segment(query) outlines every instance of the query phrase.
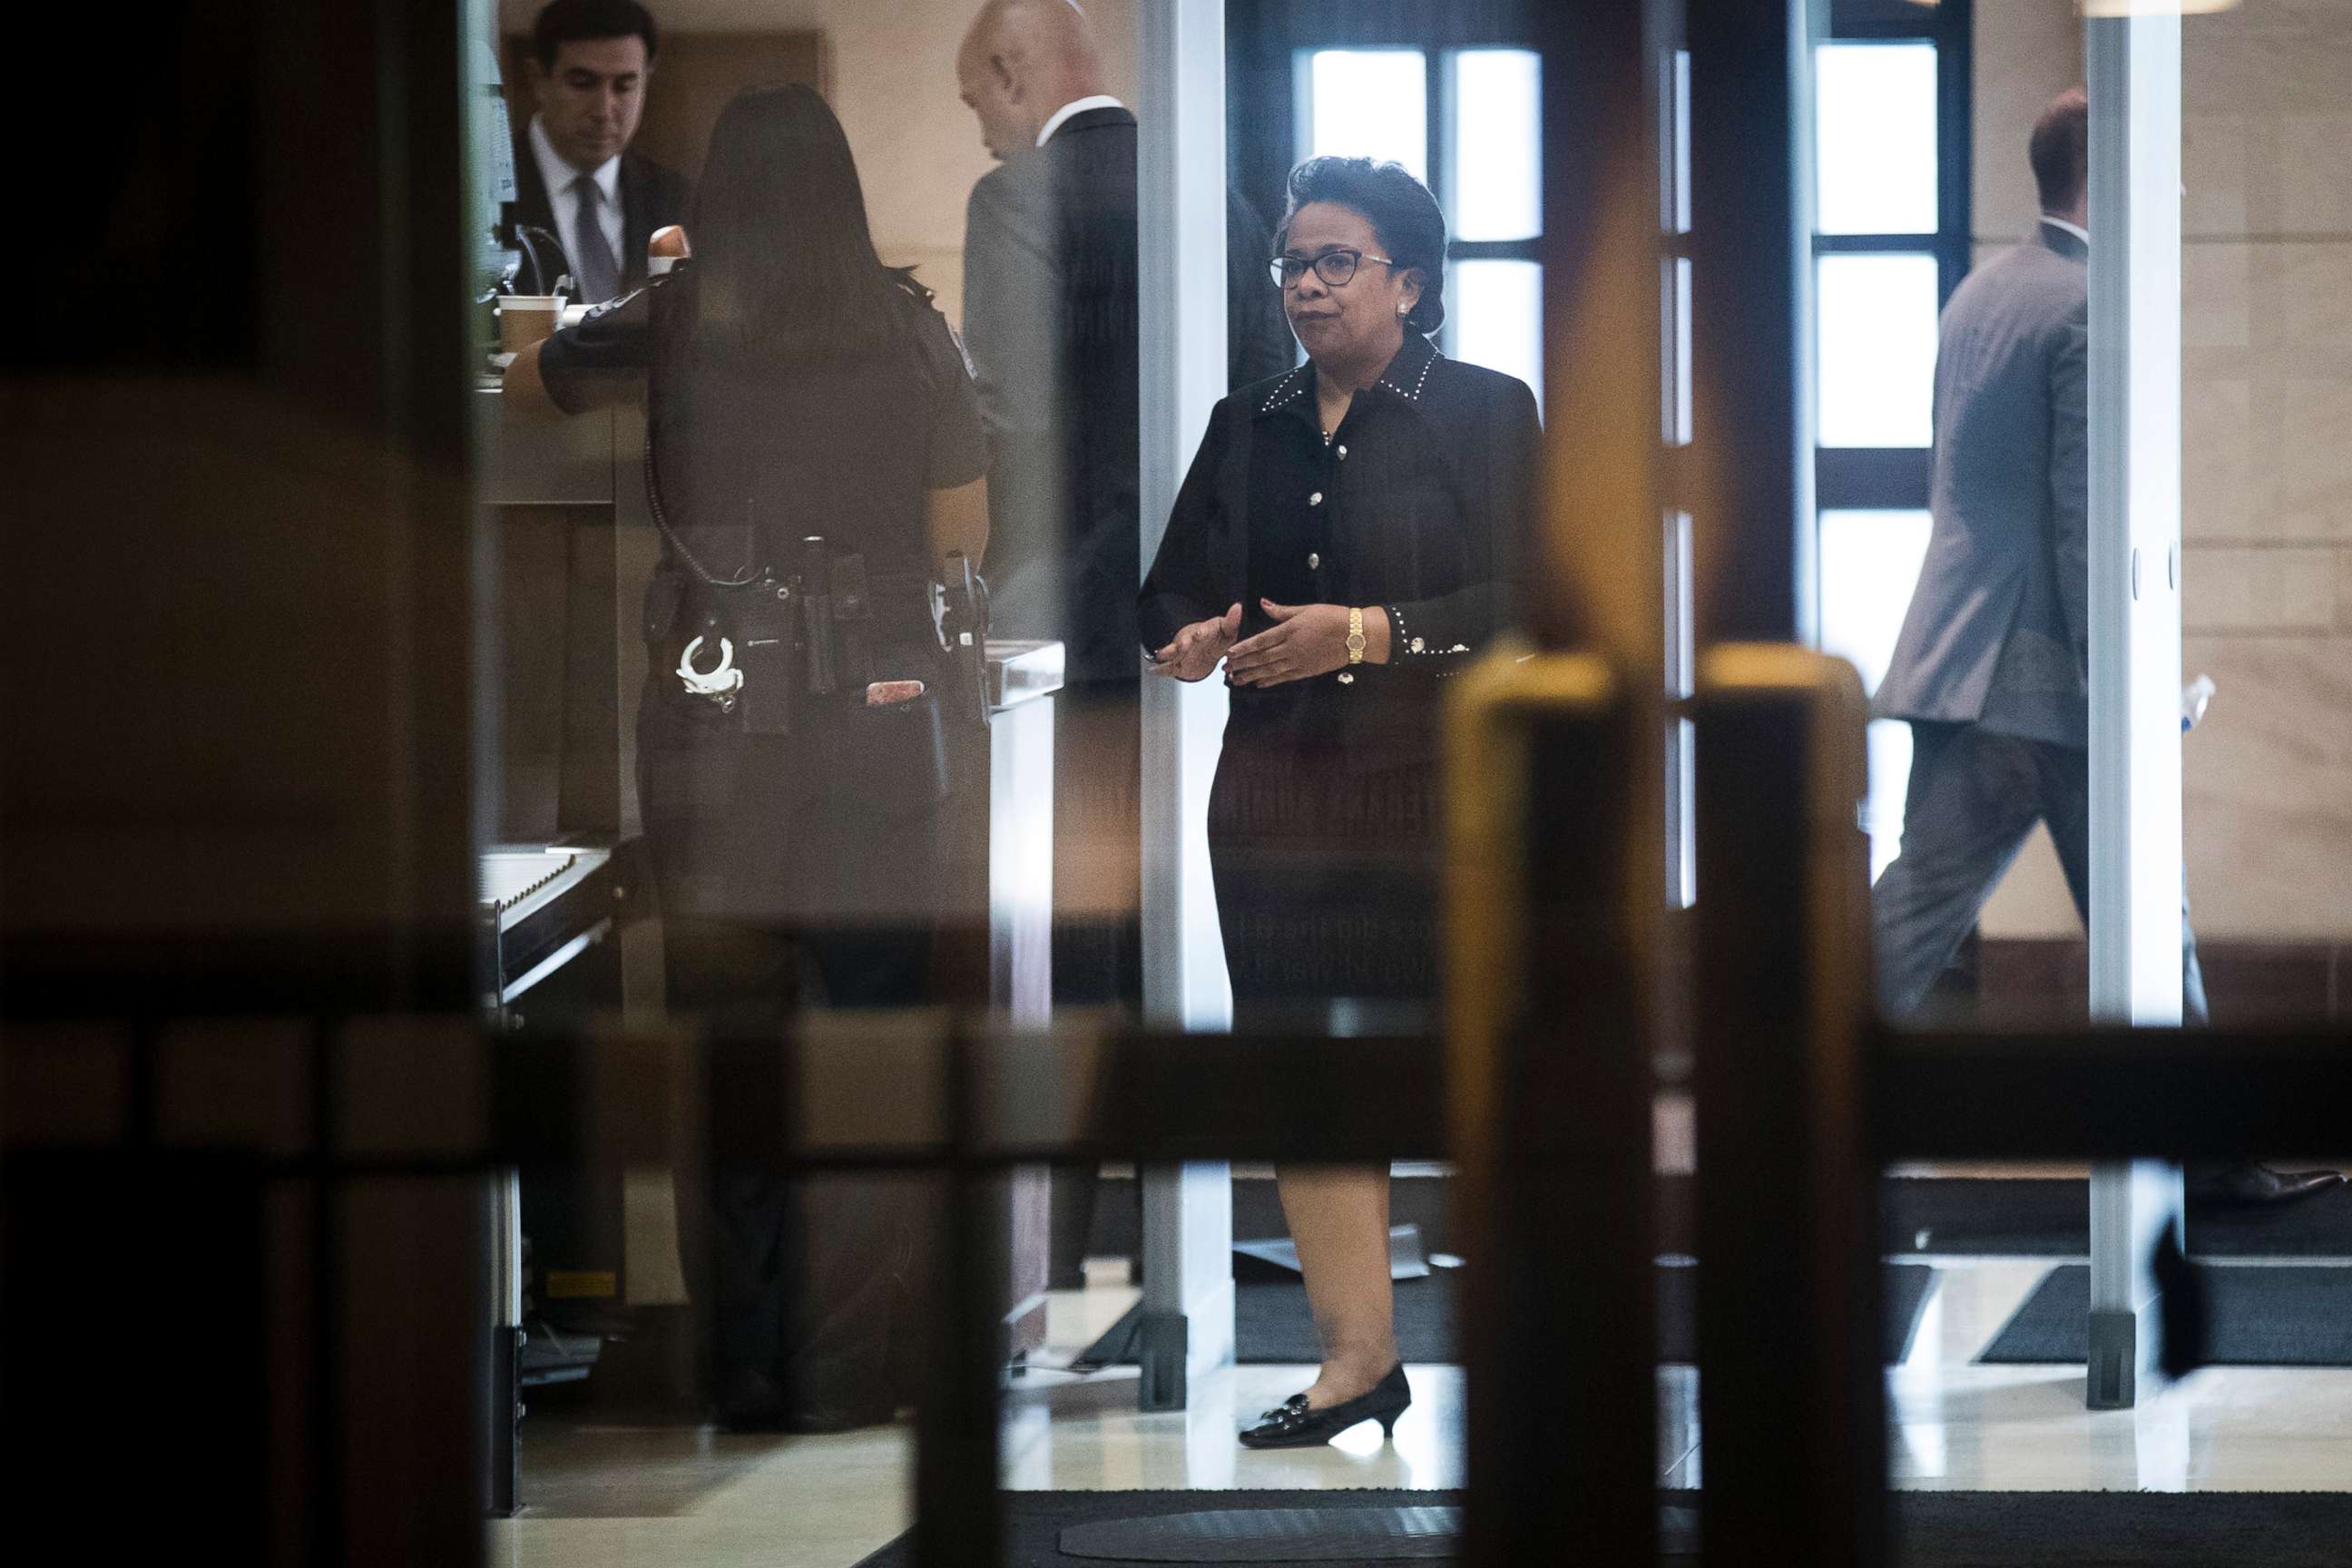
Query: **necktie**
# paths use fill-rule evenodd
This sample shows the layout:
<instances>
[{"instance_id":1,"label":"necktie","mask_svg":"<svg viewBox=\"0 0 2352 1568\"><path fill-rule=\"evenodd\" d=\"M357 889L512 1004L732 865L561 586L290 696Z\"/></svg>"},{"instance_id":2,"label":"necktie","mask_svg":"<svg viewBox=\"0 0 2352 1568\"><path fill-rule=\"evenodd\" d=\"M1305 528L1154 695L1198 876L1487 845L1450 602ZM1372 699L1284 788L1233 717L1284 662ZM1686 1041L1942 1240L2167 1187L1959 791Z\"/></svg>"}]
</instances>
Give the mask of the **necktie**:
<instances>
[{"instance_id":1,"label":"necktie","mask_svg":"<svg viewBox=\"0 0 2352 1568\"><path fill-rule=\"evenodd\" d=\"M582 175L572 183L578 200L572 251L573 268L580 303L602 303L621 293L620 273L601 220L602 190L593 176Z\"/></svg>"}]
</instances>

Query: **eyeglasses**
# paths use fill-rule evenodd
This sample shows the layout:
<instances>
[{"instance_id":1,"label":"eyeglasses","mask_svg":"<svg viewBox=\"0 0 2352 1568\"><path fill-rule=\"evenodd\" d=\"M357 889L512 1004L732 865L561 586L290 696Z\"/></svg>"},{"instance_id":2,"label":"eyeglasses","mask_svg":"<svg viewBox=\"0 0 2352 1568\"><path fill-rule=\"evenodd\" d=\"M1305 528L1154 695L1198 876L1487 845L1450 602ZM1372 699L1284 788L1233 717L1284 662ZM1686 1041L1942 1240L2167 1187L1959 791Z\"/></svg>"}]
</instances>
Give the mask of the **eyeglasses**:
<instances>
[{"instance_id":1,"label":"eyeglasses","mask_svg":"<svg viewBox=\"0 0 2352 1568\"><path fill-rule=\"evenodd\" d=\"M1297 286L1310 266L1326 287L1340 288L1351 281L1362 261L1370 261L1391 267L1398 265L1390 258L1352 249L1342 248L1327 251L1312 258L1286 255L1272 258L1269 270L1276 282L1286 289Z\"/></svg>"}]
</instances>

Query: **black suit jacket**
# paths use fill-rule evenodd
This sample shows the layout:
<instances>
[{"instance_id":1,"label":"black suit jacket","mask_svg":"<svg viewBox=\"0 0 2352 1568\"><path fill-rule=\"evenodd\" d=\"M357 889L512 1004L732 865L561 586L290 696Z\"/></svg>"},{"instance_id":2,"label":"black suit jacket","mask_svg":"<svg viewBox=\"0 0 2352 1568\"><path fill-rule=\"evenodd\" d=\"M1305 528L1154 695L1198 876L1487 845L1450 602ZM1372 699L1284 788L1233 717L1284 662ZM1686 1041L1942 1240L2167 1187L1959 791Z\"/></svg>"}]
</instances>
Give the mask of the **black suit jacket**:
<instances>
[{"instance_id":1,"label":"black suit jacket","mask_svg":"<svg viewBox=\"0 0 2352 1568\"><path fill-rule=\"evenodd\" d=\"M998 167L977 184L967 205L964 325L990 437L991 540L986 559L1000 634L1064 639L1071 681L1139 679L1134 595L1140 577L1137 122L1127 110L1105 108L1072 116L1044 147ZM1229 378L1236 385L1265 378L1293 363L1293 344L1266 265L1272 243L1256 215L1228 193Z\"/></svg>"},{"instance_id":2,"label":"black suit jacket","mask_svg":"<svg viewBox=\"0 0 2352 1568\"><path fill-rule=\"evenodd\" d=\"M1314 451L1325 475L1313 497L1333 529L1316 578L1327 602L1386 607L1392 622L1390 662L1236 695L1236 703L1280 710L1291 701L1276 694L1316 689L1344 706L1377 707L1408 678L1457 675L1518 620L1536 524L1541 427L1532 390L1506 374L1444 358L1425 337L1411 332L1382 376L1349 408L1336 456L1320 443L1312 363L1232 394L1217 405L1178 497L1139 602L1139 648L1163 647L1182 627L1243 604L1244 637L1271 626L1253 596L1254 537L1285 526L1277 509L1297 506L1299 491L1269 498L1257 458L1261 443Z\"/></svg>"},{"instance_id":3,"label":"black suit jacket","mask_svg":"<svg viewBox=\"0 0 2352 1568\"><path fill-rule=\"evenodd\" d=\"M648 244L653 232L667 225L687 223L692 195L691 184L683 174L625 149L620 158L619 186L623 222L622 269L624 291L646 282ZM551 233L567 254L563 261L552 263L557 272L572 271L567 253L574 237L557 228L551 201L527 128L519 139L515 164L517 186L516 222L536 226ZM555 279L553 274L539 279L534 292L548 292ZM526 264L517 281L519 288L530 279L527 251Z\"/></svg>"}]
</instances>

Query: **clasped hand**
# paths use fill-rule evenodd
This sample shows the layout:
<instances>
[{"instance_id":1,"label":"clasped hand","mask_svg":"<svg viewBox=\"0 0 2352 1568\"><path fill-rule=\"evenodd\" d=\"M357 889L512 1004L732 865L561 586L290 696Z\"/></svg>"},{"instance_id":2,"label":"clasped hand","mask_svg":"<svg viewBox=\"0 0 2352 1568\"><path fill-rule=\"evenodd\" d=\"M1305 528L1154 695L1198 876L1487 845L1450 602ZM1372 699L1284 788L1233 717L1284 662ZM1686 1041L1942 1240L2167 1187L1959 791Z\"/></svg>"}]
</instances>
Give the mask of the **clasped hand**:
<instances>
[{"instance_id":1,"label":"clasped hand","mask_svg":"<svg viewBox=\"0 0 2352 1568\"><path fill-rule=\"evenodd\" d=\"M1153 674L1193 683L1207 677L1233 647L1238 636L1243 608L1237 601L1221 616L1192 623L1180 629L1173 638L1152 655L1149 671Z\"/></svg>"},{"instance_id":2,"label":"clasped hand","mask_svg":"<svg viewBox=\"0 0 2352 1568\"><path fill-rule=\"evenodd\" d=\"M1289 606L1261 600L1261 606L1276 624L1246 640L1238 640L1242 606L1236 602L1223 616L1189 625L1155 655L1152 672L1192 682L1205 678L1223 658L1230 681L1236 686L1265 687L1309 678L1343 668L1349 662L1347 641L1350 621L1348 608L1332 605Z\"/></svg>"}]
</instances>

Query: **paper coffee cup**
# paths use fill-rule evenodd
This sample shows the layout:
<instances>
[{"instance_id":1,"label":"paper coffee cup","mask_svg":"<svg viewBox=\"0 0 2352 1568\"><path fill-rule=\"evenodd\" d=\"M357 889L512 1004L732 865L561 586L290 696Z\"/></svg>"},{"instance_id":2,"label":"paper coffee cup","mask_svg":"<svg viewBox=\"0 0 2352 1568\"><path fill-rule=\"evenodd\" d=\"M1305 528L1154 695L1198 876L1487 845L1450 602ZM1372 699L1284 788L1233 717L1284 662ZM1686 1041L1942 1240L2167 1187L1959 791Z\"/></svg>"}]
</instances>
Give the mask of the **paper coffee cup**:
<instances>
[{"instance_id":1,"label":"paper coffee cup","mask_svg":"<svg viewBox=\"0 0 2352 1568\"><path fill-rule=\"evenodd\" d=\"M499 346L506 353L517 353L549 337L558 327L564 302L562 295L507 295L500 299L499 309Z\"/></svg>"}]
</instances>

